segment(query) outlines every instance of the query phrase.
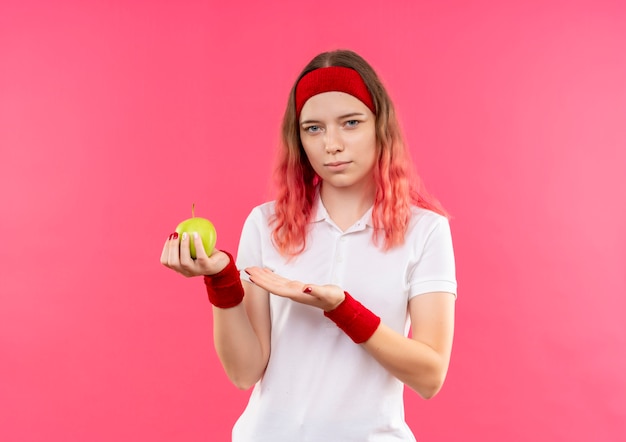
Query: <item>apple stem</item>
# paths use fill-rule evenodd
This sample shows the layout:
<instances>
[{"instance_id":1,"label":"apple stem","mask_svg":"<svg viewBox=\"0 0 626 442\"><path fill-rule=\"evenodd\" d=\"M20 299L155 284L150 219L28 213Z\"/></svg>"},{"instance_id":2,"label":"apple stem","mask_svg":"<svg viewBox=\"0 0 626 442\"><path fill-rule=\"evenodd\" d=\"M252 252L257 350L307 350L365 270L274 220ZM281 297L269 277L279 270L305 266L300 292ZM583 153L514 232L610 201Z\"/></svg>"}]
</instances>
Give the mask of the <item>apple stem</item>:
<instances>
[{"instance_id":1,"label":"apple stem","mask_svg":"<svg viewBox=\"0 0 626 442\"><path fill-rule=\"evenodd\" d=\"M195 217L195 203L192 203L192 218Z\"/></svg>"}]
</instances>

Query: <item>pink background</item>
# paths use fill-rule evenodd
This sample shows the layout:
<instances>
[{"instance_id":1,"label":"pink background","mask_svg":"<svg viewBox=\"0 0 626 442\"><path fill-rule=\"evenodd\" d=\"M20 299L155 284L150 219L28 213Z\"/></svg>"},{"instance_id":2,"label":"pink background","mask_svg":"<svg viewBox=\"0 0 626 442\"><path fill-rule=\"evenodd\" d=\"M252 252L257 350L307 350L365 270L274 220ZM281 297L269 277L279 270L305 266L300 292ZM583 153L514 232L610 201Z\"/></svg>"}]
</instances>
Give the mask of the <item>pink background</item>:
<instances>
[{"instance_id":1,"label":"pink background","mask_svg":"<svg viewBox=\"0 0 626 442\"><path fill-rule=\"evenodd\" d=\"M457 330L451 367L445 389L429 402L407 391L407 419L420 441L626 441L626 234L626 8L622 1L430 2L279 2L3 0L0 7L0 232L0 439L4 441L225 441L249 394L235 389L224 376L212 346L210 309L200 281L181 278L158 264L163 241L196 202L198 215L212 219L218 230L218 247L235 251L241 226L251 207L273 197L270 179L280 119L293 78L314 54L343 46L360 52L376 67L395 101L418 168L429 188L453 214L452 227L457 257L459 289Z\"/></svg>"}]
</instances>

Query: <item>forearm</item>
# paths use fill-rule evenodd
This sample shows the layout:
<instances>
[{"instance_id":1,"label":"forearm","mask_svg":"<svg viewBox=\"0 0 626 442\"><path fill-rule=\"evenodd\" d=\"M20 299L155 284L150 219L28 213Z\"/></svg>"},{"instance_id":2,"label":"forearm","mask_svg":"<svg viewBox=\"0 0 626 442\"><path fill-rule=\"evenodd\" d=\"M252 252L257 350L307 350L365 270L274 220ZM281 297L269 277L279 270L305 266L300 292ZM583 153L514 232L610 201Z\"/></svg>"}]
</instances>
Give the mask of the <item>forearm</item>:
<instances>
[{"instance_id":1,"label":"forearm","mask_svg":"<svg viewBox=\"0 0 626 442\"><path fill-rule=\"evenodd\" d=\"M214 329L214 345L219 358L228 377L238 388L247 389L259 380L263 373L269 356L269 303L267 294L261 293L250 284L246 282L244 287L232 256L227 253L228 261L224 268L218 273L204 278L208 296L213 307Z\"/></svg>"},{"instance_id":2,"label":"forearm","mask_svg":"<svg viewBox=\"0 0 626 442\"><path fill-rule=\"evenodd\" d=\"M260 379L264 371L267 360L263 347L249 319L243 303L235 307L227 309L213 307L213 328L215 348L222 365L229 379L239 388L248 389Z\"/></svg>"},{"instance_id":3,"label":"forearm","mask_svg":"<svg viewBox=\"0 0 626 442\"><path fill-rule=\"evenodd\" d=\"M382 323L379 317L345 292L345 298L337 307L324 313L340 327L355 343L360 344L388 371L425 398L431 398L440 390L446 375L450 357L454 325L454 296L448 293L435 292L415 297L409 302L409 311L412 323L413 337L408 338Z\"/></svg>"},{"instance_id":4,"label":"forearm","mask_svg":"<svg viewBox=\"0 0 626 442\"><path fill-rule=\"evenodd\" d=\"M374 358L394 376L414 390L422 397L426 399L432 398L440 389L444 382L448 367L449 358L442 355L431 347L421 342L403 336L381 323L369 340L362 345Z\"/></svg>"},{"instance_id":5,"label":"forearm","mask_svg":"<svg viewBox=\"0 0 626 442\"><path fill-rule=\"evenodd\" d=\"M446 375L451 351L454 322L454 294L445 292L433 292L413 297L409 302L408 307L411 319L413 337L409 339L383 324L378 316L361 304L338 286L305 284L282 277L269 270L251 266L245 270L250 276L250 280L267 292L324 310L323 314L331 320L357 344L361 344L375 359L391 373L425 398L430 398L439 391Z\"/></svg>"}]
</instances>

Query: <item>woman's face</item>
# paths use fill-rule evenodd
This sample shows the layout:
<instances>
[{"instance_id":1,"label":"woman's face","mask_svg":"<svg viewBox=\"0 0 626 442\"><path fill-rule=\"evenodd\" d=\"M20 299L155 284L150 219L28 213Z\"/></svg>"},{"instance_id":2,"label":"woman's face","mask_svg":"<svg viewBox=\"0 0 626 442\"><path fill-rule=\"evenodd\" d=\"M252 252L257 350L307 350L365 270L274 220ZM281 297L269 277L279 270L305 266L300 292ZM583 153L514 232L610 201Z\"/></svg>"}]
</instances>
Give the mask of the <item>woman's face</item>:
<instances>
[{"instance_id":1,"label":"woman's face","mask_svg":"<svg viewBox=\"0 0 626 442\"><path fill-rule=\"evenodd\" d=\"M300 116L300 138L306 154L313 168L323 181L325 186L331 186L337 188L362 188L364 192L370 190L373 183L373 169L377 157L375 123L375 116L365 104L351 95L341 92L325 92L312 97L304 104Z\"/></svg>"}]
</instances>

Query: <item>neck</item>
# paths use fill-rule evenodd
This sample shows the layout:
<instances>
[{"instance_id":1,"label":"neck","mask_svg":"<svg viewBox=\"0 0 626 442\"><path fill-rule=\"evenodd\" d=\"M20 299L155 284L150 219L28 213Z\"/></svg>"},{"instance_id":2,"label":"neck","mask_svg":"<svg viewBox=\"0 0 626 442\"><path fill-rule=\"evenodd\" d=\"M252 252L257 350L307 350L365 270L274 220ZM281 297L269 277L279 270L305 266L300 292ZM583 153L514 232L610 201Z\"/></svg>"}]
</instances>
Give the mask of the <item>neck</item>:
<instances>
[{"instance_id":1,"label":"neck","mask_svg":"<svg viewBox=\"0 0 626 442\"><path fill-rule=\"evenodd\" d=\"M320 197L328 214L333 221L340 229L345 231L355 223L370 209L374 202L375 194L375 188L373 183L369 184L363 188L338 188L331 186L325 186L322 182L320 192Z\"/></svg>"}]
</instances>

